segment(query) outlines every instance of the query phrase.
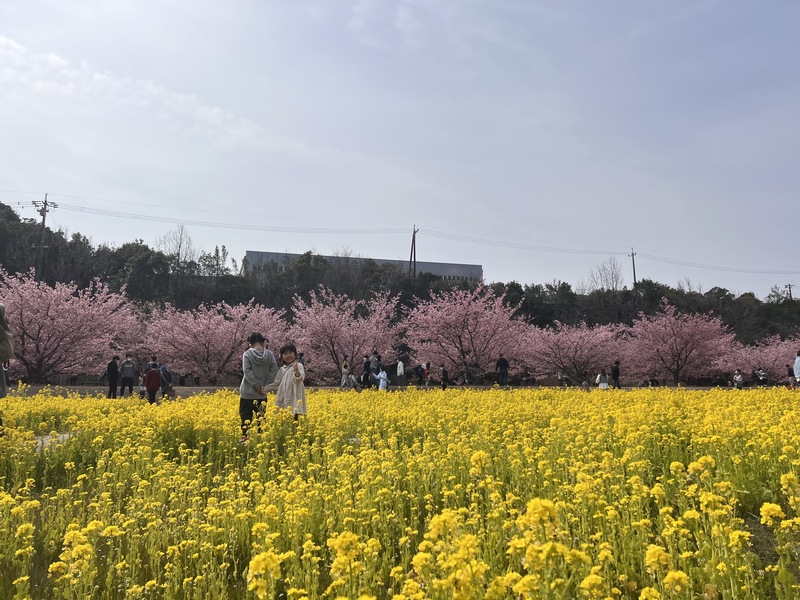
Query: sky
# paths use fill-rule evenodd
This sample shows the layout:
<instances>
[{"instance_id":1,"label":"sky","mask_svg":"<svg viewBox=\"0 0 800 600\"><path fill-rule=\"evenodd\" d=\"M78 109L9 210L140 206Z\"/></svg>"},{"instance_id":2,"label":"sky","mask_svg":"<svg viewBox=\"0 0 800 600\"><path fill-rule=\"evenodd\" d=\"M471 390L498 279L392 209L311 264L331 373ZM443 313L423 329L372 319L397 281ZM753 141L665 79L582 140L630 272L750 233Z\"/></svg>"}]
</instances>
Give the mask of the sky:
<instances>
[{"instance_id":1,"label":"sky","mask_svg":"<svg viewBox=\"0 0 800 600\"><path fill-rule=\"evenodd\" d=\"M482 264L486 282L544 283L559 279L580 287L594 268L613 257L630 287L633 248L637 277L706 291L716 286L764 297L773 285L800 284L800 68L800 2L794 0L561 1L543 0L209 0L109 1L0 0L0 200L27 218L40 218L31 203L47 194L59 207L48 215L48 225L115 246L140 238L151 246L183 222L195 246L209 253L223 244L237 260L248 250L333 253L388 259L408 259L413 227L417 226L417 260Z\"/></svg>"}]
</instances>

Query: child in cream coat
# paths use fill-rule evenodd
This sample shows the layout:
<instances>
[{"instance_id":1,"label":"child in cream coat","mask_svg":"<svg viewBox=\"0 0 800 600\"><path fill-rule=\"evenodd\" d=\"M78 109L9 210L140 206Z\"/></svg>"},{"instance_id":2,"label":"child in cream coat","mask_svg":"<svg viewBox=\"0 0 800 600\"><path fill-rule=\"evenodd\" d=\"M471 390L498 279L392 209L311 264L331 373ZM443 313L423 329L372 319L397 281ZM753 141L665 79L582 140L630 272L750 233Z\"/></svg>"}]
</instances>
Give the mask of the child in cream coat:
<instances>
[{"instance_id":1,"label":"child in cream coat","mask_svg":"<svg viewBox=\"0 0 800 600\"><path fill-rule=\"evenodd\" d=\"M262 388L266 391L276 391L276 405L278 409L287 408L291 409L296 421L300 415L306 415L306 396L304 384L304 367L297 359L298 354L295 345L291 343L286 343L281 347L279 352L282 363L273 383Z\"/></svg>"}]
</instances>

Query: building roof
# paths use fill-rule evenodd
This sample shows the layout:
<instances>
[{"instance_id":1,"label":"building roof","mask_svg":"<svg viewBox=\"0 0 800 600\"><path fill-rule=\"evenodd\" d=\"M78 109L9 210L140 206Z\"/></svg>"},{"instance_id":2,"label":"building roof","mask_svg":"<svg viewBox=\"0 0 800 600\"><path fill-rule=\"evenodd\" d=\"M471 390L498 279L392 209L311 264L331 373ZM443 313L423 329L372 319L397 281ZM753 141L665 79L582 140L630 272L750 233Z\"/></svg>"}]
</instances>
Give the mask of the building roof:
<instances>
[{"instance_id":1,"label":"building roof","mask_svg":"<svg viewBox=\"0 0 800 600\"><path fill-rule=\"evenodd\" d=\"M479 281L483 279L483 272L482 265L454 263L446 263L423 261L416 261L416 273L428 273L448 279L462 279ZM271 263L275 263L280 267L287 267L303 255L294 253L255 251L247 250L246 257L248 270ZM328 261L351 261L357 263L370 260L379 265L390 264L407 271L410 261L391 259L380 259L364 257L334 256L318 255Z\"/></svg>"}]
</instances>

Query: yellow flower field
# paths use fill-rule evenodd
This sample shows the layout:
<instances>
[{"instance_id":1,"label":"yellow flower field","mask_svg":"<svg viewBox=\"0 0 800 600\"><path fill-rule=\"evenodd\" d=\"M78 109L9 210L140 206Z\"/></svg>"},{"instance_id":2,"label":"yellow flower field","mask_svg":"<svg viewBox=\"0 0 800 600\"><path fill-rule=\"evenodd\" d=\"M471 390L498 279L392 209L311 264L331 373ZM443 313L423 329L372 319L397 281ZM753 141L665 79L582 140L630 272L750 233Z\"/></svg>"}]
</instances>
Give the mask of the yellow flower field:
<instances>
[{"instance_id":1,"label":"yellow flower field","mask_svg":"<svg viewBox=\"0 0 800 600\"><path fill-rule=\"evenodd\" d=\"M290 415L269 410L247 444L239 445L238 396L233 392L199 395L153 407L141 401L40 395L1 401L6 426L0 445L0 598L394 598L398 599L539 598L795 598L800 531L800 393L786 390L708 391L649 389L636 391L522 390L465 391L453 389L395 393L310 391L307 416L294 426ZM52 435L42 449L36 446L41 435Z\"/></svg>"}]
</instances>

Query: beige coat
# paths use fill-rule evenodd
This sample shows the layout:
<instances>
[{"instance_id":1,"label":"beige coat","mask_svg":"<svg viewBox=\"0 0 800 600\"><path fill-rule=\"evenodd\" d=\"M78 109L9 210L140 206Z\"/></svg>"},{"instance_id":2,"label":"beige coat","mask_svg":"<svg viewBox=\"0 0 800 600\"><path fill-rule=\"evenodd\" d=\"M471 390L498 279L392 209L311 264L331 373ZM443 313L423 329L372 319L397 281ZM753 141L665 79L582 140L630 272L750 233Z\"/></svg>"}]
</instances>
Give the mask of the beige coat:
<instances>
[{"instance_id":1,"label":"beige coat","mask_svg":"<svg viewBox=\"0 0 800 600\"><path fill-rule=\"evenodd\" d=\"M304 379L305 375L303 365L298 362L298 367L300 375L295 378L293 366L281 366L273 383L265 387L267 391L276 391L276 406L279 408L291 408L293 414L306 414L306 396L304 384Z\"/></svg>"}]
</instances>

